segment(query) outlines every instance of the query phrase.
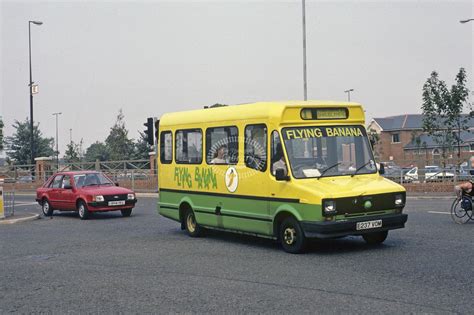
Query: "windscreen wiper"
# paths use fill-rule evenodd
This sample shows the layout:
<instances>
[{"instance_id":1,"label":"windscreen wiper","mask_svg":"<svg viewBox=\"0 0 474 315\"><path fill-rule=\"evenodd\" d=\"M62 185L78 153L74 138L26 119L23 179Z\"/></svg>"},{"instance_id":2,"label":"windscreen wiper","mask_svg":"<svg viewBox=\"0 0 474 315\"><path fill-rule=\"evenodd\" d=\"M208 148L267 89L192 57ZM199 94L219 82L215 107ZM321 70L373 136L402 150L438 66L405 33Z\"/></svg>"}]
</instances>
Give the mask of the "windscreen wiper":
<instances>
[{"instance_id":1,"label":"windscreen wiper","mask_svg":"<svg viewBox=\"0 0 474 315\"><path fill-rule=\"evenodd\" d=\"M322 177L327 171L341 164L343 162L339 162L326 168L321 172L319 177L317 177L318 179Z\"/></svg>"},{"instance_id":2,"label":"windscreen wiper","mask_svg":"<svg viewBox=\"0 0 474 315\"><path fill-rule=\"evenodd\" d=\"M374 162L371 160L367 162L361 166L357 168L353 174L351 174L351 177L354 177L357 173L359 171L365 167L366 166Z\"/></svg>"}]
</instances>

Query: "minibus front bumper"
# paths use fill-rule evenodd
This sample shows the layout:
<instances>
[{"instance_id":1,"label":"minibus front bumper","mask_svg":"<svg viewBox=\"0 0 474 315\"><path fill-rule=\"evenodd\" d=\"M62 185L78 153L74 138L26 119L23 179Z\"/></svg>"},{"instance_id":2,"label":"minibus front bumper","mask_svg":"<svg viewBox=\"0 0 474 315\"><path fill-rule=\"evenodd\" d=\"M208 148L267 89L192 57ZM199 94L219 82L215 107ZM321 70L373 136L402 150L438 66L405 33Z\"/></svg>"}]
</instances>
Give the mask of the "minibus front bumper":
<instances>
[{"instance_id":1,"label":"minibus front bumper","mask_svg":"<svg viewBox=\"0 0 474 315\"><path fill-rule=\"evenodd\" d=\"M375 232L404 228L408 215L400 213L401 214L391 214L387 215L348 219L346 220L332 221L314 222L302 221L301 226L306 237L309 238L318 238L322 239L327 238L334 238L352 235L360 235ZM382 220L382 226L378 228L359 230L356 227L358 222L372 221L373 220Z\"/></svg>"}]
</instances>

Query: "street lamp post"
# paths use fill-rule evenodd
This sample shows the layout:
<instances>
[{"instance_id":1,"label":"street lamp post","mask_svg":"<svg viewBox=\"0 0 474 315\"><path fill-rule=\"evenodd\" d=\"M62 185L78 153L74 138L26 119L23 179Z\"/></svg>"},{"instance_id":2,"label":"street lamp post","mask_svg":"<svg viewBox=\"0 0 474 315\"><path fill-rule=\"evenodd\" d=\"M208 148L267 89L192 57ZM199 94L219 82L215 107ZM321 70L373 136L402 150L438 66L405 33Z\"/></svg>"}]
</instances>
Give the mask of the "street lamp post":
<instances>
[{"instance_id":1,"label":"street lamp post","mask_svg":"<svg viewBox=\"0 0 474 315\"><path fill-rule=\"evenodd\" d=\"M306 55L306 23L305 4L305 0L302 0L302 14L303 34L303 70L304 90L304 101L307 101L307 76Z\"/></svg>"},{"instance_id":2,"label":"street lamp post","mask_svg":"<svg viewBox=\"0 0 474 315\"><path fill-rule=\"evenodd\" d=\"M30 101L30 146L31 160L31 164L35 163L34 133L33 128L34 128L33 117L33 87L32 74L31 51L31 25L32 23L36 25L41 25L44 23L40 21L29 21L28 24L29 46L29 79Z\"/></svg>"},{"instance_id":3,"label":"street lamp post","mask_svg":"<svg viewBox=\"0 0 474 315\"><path fill-rule=\"evenodd\" d=\"M62 114L61 112L57 112L52 114L52 115L56 116L56 150L57 166L58 172L59 170L59 158L58 141L58 116Z\"/></svg>"},{"instance_id":4,"label":"street lamp post","mask_svg":"<svg viewBox=\"0 0 474 315\"><path fill-rule=\"evenodd\" d=\"M343 92L347 93L348 97L348 102L350 102L350 93L354 91L354 89L350 89L346 90Z\"/></svg>"}]
</instances>

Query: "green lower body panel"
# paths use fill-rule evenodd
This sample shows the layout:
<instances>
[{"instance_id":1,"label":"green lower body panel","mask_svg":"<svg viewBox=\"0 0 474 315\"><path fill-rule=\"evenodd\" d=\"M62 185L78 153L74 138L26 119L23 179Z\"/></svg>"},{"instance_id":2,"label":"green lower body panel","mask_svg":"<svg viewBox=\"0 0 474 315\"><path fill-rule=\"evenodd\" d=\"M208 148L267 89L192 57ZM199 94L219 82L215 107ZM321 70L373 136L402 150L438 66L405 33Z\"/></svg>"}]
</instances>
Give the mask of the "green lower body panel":
<instances>
[{"instance_id":1,"label":"green lower body panel","mask_svg":"<svg viewBox=\"0 0 474 315\"><path fill-rule=\"evenodd\" d=\"M222 229L235 230L264 235L273 235L273 220L270 214L268 201L245 198L237 198L226 195L221 196L215 195L195 194L184 192L180 192L160 191L160 196L158 206L159 213L165 217L179 221L179 207L183 202L187 202L192 208L195 214L197 223L203 226L214 227Z\"/></svg>"}]
</instances>

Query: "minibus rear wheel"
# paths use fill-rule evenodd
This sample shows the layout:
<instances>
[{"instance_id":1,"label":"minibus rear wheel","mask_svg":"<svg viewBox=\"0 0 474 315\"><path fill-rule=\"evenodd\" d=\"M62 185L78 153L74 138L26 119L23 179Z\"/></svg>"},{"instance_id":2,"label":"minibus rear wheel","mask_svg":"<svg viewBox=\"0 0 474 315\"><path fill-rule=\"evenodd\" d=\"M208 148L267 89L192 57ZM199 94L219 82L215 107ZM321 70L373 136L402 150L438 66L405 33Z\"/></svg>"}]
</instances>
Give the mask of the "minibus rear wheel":
<instances>
[{"instance_id":1,"label":"minibus rear wheel","mask_svg":"<svg viewBox=\"0 0 474 315\"><path fill-rule=\"evenodd\" d=\"M284 219L284 220L280 226L279 233L279 238L283 248L286 252L294 254L303 253L306 247L306 238L300 225L296 219L290 216Z\"/></svg>"},{"instance_id":2,"label":"minibus rear wheel","mask_svg":"<svg viewBox=\"0 0 474 315\"><path fill-rule=\"evenodd\" d=\"M388 231L384 231L380 232L374 232L366 234L363 234L362 236L366 243L370 245L374 245L383 243L386 239L388 235Z\"/></svg>"},{"instance_id":3,"label":"minibus rear wheel","mask_svg":"<svg viewBox=\"0 0 474 315\"><path fill-rule=\"evenodd\" d=\"M185 228L189 236L193 237L197 237L201 236L203 231L201 227L197 224L195 217L195 215L192 209L187 209L184 216L184 222Z\"/></svg>"}]
</instances>

